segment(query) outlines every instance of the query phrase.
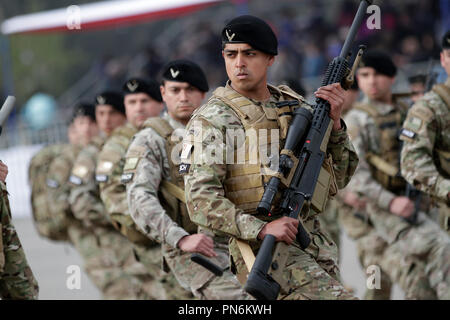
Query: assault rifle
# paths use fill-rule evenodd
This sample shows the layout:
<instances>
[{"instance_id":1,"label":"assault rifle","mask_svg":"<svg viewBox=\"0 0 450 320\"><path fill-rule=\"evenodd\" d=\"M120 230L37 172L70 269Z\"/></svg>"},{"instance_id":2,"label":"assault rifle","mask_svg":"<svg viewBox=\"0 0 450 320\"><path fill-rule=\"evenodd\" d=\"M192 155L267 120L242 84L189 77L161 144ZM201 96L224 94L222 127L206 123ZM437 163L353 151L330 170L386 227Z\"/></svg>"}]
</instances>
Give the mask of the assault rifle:
<instances>
[{"instance_id":1,"label":"assault rifle","mask_svg":"<svg viewBox=\"0 0 450 320\"><path fill-rule=\"evenodd\" d=\"M324 188L317 180L330 181L322 175L331 174L321 169L326 156L326 150L333 123L329 116L330 104L325 100L317 98L313 114L304 108L299 108L294 111L294 116L290 125L284 148L280 153L278 173L270 179L257 209L259 214L271 215L272 204L281 184L287 187L283 193L280 205L280 210L283 215L298 219L300 213L305 206L314 205L313 196L317 187ZM268 234L264 238L244 287L246 291L257 299L263 299L274 300L285 285L282 275L288 256L288 245L284 242L275 242L275 236ZM362 0L339 56L334 58L328 67L322 85L324 86L335 83L340 83L344 89L348 89L353 82L355 71L365 48L361 47L354 63L352 70L349 69L350 51L351 46L362 23L367 8L371 1L367 0ZM310 243L311 239L300 222L296 240L304 250Z\"/></svg>"}]
</instances>

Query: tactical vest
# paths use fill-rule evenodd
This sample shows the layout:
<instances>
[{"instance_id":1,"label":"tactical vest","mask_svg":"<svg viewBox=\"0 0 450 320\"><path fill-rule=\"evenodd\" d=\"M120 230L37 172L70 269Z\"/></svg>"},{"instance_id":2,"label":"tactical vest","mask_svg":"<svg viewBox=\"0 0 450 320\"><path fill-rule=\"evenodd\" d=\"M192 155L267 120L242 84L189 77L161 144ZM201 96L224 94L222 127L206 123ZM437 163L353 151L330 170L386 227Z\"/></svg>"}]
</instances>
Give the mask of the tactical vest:
<instances>
[{"instance_id":1,"label":"tactical vest","mask_svg":"<svg viewBox=\"0 0 450 320\"><path fill-rule=\"evenodd\" d=\"M46 146L41 150L31 159L28 171L29 182L31 187L31 203L33 220L36 228L39 234L44 237L53 240L67 240L67 227L66 223L62 223L61 217L53 217L49 206L47 190L47 176L50 164L62 151L65 145L61 144Z\"/></svg>"},{"instance_id":2,"label":"tactical vest","mask_svg":"<svg viewBox=\"0 0 450 320\"><path fill-rule=\"evenodd\" d=\"M192 234L197 232L197 226L190 219L185 202L184 187L184 177L179 173L178 166L172 162L172 152L176 145L181 141L176 141L176 139L172 139L172 134L174 129L165 119L158 117L153 117L146 120L141 129L150 128L157 132L165 141L165 148L169 164L169 171L170 181L163 179L161 182L158 192L158 197L161 204L173 221L189 233Z\"/></svg>"},{"instance_id":3,"label":"tactical vest","mask_svg":"<svg viewBox=\"0 0 450 320\"><path fill-rule=\"evenodd\" d=\"M435 147L435 153L436 151L439 161L437 165L438 168L442 169L446 176L446 178L450 178L450 150L444 150L436 149ZM439 96L444 102L450 110L450 88L444 84L433 85L432 91L439 95Z\"/></svg>"},{"instance_id":4,"label":"tactical vest","mask_svg":"<svg viewBox=\"0 0 450 320\"><path fill-rule=\"evenodd\" d=\"M264 193L264 186L272 176L277 175L275 166L269 169L270 163L267 163L267 159L261 159L260 152L266 149L270 154L273 146L277 158L284 144L284 139L286 138L293 111L304 102L303 98L286 86L275 87L268 84L271 93L279 96L281 101L289 101L296 100L298 104L285 105L273 108L258 104L240 94L228 86L216 89L210 99L218 99L222 101L233 110L240 120L244 128L245 134L245 143L234 146L234 162L227 165L227 173L223 184L226 197L238 208L242 209L245 213L257 215L256 209ZM332 174L326 175L325 188L314 193L313 208L316 214L323 211L331 189L334 195L337 188L330 158L324 161L324 167ZM287 183L281 185L280 189L274 200L272 210L272 217L258 216L262 220L273 220L279 212L279 202L283 189L287 187ZM305 207L302 213L302 218L315 214ZM238 163L239 157L241 153L245 154L242 163ZM272 141L272 132L274 137L279 137L278 141Z\"/></svg>"},{"instance_id":5,"label":"tactical vest","mask_svg":"<svg viewBox=\"0 0 450 320\"><path fill-rule=\"evenodd\" d=\"M396 109L385 115L380 114L377 109L369 105L357 103L353 108L363 111L370 115L374 121L379 133L379 153L368 152L366 156L373 178L386 189L397 194L404 192L406 186L406 182L400 174L399 160L400 158L400 142L398 138L398 131L401 127L403 121L401 113Z\"/></svg>"}]
</instances>

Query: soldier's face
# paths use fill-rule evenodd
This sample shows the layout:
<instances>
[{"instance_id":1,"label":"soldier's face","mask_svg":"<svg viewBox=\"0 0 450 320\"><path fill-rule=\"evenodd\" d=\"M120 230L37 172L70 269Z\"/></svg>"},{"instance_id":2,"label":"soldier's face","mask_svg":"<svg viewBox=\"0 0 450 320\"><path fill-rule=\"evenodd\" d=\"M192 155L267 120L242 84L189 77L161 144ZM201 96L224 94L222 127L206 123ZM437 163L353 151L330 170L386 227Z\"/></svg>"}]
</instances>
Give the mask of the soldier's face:
<instances>
[{"instance_id":1,"label":"soldier's face","mask_svg":"<svg viewBox=\"0 0 450 320\"><path fill-rule=\"evenodd\" d=\"M411 99L414 103L422 97L425 93L425 86L423 83L419 82L415 83L410 84L410 88L412 95L411 94Z\"/></svg>"},{"instance_id":2,"label":"soldier's face","mask_svg":"<svg viewBox=\"0 0 450 320\"><path fill-rule=\"evenodd\" d=\"M440 57L442 67L444 68L448 76L450 76L450 49L446 49L441 52Z\"/></svg>"},{"instance_id":3,"label":"soldier's face","mask_svg":"<svg viewBox=\"0 0 450 320\"><path fill-rule=\"evenodd\" d=\"M145 93L135 93L133 94L127 94L124 99L127 120L134 126L138 128L144 123L147 118L159 116L164 107L163 103L155 100Z\"/></svg>"},{"instance_id":4,"label":"soldier's face","mask_svg":"<svg viewBox=\"0 0 450 320\"><path fill-rule=\"evenodd\" d=\"M120 112L115 109L110 105L97 105L95 110L96 118L97 123L100 130L109 136L114 129L122 125L126 122L126 117Z\"/></svg>"},{"instance_id":5,"label":"soldier's face","mask_svg":"<svg viewBox=\"0 0 450 320\"><path fill-rule=\"evenodd\" d=\"M172 118L186 125L194 111L194 110L200 106L206 94L190 84L185 82L165 81L163 86L160 87L162 97L167 107L167 111Z\"/></svg>"},{"instance_id":6,"label":"soldier's face","mask_svg":"<svg viewBox=\"0 0 450 320\"><path fill-rule=\"evenodd\" d=\"M227 43L222 52L225 64L227 74L233 85L233 88L244 93L249 92L256 91L267 85L267 73L268 67L272 65L274 61L274 56L269 55L260 51L253 49L249 44L243 43Z\"/></svg>"},{"instance_id":7,"label":"soldier's face","mask_svg":"<svg viewBox=\"0 0 450 320\"><path fill-rule=\"evenodd\" d=\"M73 129L75 132L77 138L77 142L75 143L78 143L84 146L88 144L92 138L98 134L98 127L96 123L90 117L86 116L79 116L74 119L73 124Z\"/></svg>"},{"instance_id":8,"label":"soldier's face","mask_svg":"<svg viewBox=\"0 0 450 320\"><path fill-rule=\"evenodd\" d=\"M383 74L378 73L374 68L370 67L363 67L358 69L357 74L358 85L363 93L373 100L380 101L389 101L391 94L391 88L395 80L395 77L389 77Z\"/></svg>"}]
</instances>

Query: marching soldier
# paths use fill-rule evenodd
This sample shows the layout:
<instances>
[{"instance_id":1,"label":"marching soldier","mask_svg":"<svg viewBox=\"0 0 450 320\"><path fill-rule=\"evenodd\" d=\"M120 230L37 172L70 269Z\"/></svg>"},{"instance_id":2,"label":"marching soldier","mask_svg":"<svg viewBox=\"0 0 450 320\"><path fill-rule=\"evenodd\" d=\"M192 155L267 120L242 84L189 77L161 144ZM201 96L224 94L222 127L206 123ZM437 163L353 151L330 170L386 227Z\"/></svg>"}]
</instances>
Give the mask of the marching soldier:
<instances>
[{"instance_id":1,"label":"marching soldier","mask_svg":"<svg viewBox=\"0 0 450 320\"><path fill-rule=\"evenodd\" d=\"M125 185L121 183L126 152L132 139L147 118L159 116L164 107L159 87L156 81L131 78L123 86L125 109L128 123L115 129L104 145L99 155L96 170L96 179L99 184L101 198L113 224L120 232L132 242L138 260L145 266L148 273L145 277L145 286L152 299L167 299L188 298L188 292L180 287L171 274L163 274L161 267L162 265L161 246L144 235L136 225L129 214Z\"/></svg>"},{"instance_id":2,"label":"marching soldier","mask_svg":"<svg viewBox=\"0 0 450 320\"><path fill-rule=\"evenodd\" d=\"M297 100L300 108L312 109L302 97L286 86L277 87L267 84L267 73L277 54L277 38L268 24L259 18L247 15L238 17L230 21L222 31L223 55L229 80L226 85L215 90L208 102L196 111L188 125L183 145L181 172L185 174L185 193L190 217L194 223L214 234L214 242L225 246L231 256L231 269L243 283L250 267L245 262L249 252L243 248L250 248L251 255L256 254L266 234L274 235L277 241L283 241L289 244L289 256L284 275L290 284L282 290L278 299L355 299L341 284L337 262L337 246L328 235L324 233L316 216L320 213L308 208L302 217L302 223L312 239L311 244L303 251L296 240L298 220L287 217L275 219L276 213L271 216L258 214L256 208L264 191L264 184L270 177L270 170L258 156L274 149L277 157L284 143L289 125L286 115L293 111L289 108L276 108L278 101ZM356 167L358 159L348 138L345 125L341 118L344 91L338 83L317 89L316 96L329 101L331 106L330 115L334 122L327 149L328 159L324 162L327 172L334 172L329 181L331 188L324 191L323 202L317 205L324 208L329 195L333 195L348 182ZM248 144L248 135L256 131L260 141L254 145ZM227 144L224 139L238 139L237 143ZM243 161L236 162L236 157Z\"/></svg>"}]
</instances>

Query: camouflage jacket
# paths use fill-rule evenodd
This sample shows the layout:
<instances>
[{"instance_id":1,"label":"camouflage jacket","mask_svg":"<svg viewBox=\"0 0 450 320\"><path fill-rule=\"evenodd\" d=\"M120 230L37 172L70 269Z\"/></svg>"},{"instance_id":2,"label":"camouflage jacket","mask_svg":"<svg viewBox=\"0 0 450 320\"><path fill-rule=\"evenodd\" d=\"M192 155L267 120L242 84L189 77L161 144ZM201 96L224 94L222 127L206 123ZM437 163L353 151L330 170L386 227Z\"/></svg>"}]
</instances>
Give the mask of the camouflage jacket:
<instances>
[{"instance_id":1,"label":"camouflage jacket","mask_svg":"<svg viewBox=\"0 0 450 320\"><path fill-rule=\"evenodd\" d=\"M38 284L26 259L24 251L15 229L11 221L11 214L6 187L4 183L0 182L1 201L0 216L0 228L1 232L0 245L0 299L38 299Z\"/></svg>"},{"instance_id":2,"label":"camouflage jacket","mask_svg":"<svg viewBox=\"0 0 450 320\"><path fill-rule=\"evenodd\" d=\"M99 189L95 177L95 172L98 155L106 139L99 136L93 139L90 144L81 150L74 163L69 180L72 184L69 199L71 209L76 219L82 222L84 226L91 227L95 225L104 226L111 226L110 220L109 220L104 206L100 198Z\"/></svg>"},{"instance_id":3,"label":"camouflage jacket","mask_svg":"<svg viewBox=\"0 0 450 320\"><path fill-rule=\"evenodd\" d=\"M166 150L166 141L156 131L151 128L145 128L137 133L134 137L127 151L124 174L130 169L136 173L129 173L133 176L126 183L128 205L131 216L134 221L145 234L152 239L164 244L165 243L176 249L179 239L190 234L176 223L166 212L159 201L158 193L162 179L171 181L169 170L169 159ZM173 134L181 139L185 131L183 125L173 119L166 113L161 117L167 121L175 130Z\"/></svg>"},{"instance_id":4,"label":"camouflage jacket","mask_svg":"<svg viewBox=\"0 0 450 320\"><path fill-rule=\"evenodd\" d=\"M412 106L404 123L401 138L404 144L401 155L401 166L402 174L406 180L420 190L433 196L443 201L447 201L447 195L450 191L450 175L440 170L438 161L439 157L436 153L437 149L447 152L447 157L450 158L450 108L436 92L430 91ZM445 84L450 92L450 77Z\"/></svg>"},{"instance_id":5,"label":"camouflage jacket","mask_svg":"<svg viewBox=\"0 0 450 320\"><path fill-rule=\"evenodd\" d=\"M371 153L378 155L380 154L380 133L378 127L373 117L368 113L362 110L352 108L346 115L344 119L347 124L350 138L360 159L358 167L352 179L345 190L357 193L362 196L366 197L379 207L383 209L388 210L391 201L396 195L383 187L372 175L367 158L368 154ZM386 115L401 107L369 100L366 96L361 102L374 108L382 115ZM407 111L402 109L402 114Z\"/></svg>"},{"instance_id":6,"label":"camouflage jacket","mask_svg":"<svg viewBox=\"0 0 450 320\"><path fill-rule=\"evenodd\" d=\"M213 230L215 234L219 236L230 235L245 240L257 240L257 236L267 221L260 219L252 214L244 213L242 209L236 207L232 201L225 197L223 182L227 176L227 166L226 161L209 163L208 159L212 155L207 146L213 143L209 134L201 135L202 152L194 154L200 164L192 163L188 171L185 175L185 194L190 217L192 221L202 227ZM218 131L222 137L227 137L227 129L244 130L242 123L235 112L221 100L212 97L205 105L196 110L187 127L187 134L184 139L182 158L184 160L184 145L190 145L190 141L199 138L198 130L204 133ZM327 153L331 154L334 161L333 165L337 184L341 188L347 184L357 165L358 158L348 138L344 123L344 129L332 133L327 148ZM215 145L222 150L215 150L216 154L226 155L226 145L223 141ZM266 107L273 108L280 97L272 95ZM303 103L302 107L311 110L310 106ZM201 163L208 163L208 165L201 165Z\"/></svg>"}]
</instances>

